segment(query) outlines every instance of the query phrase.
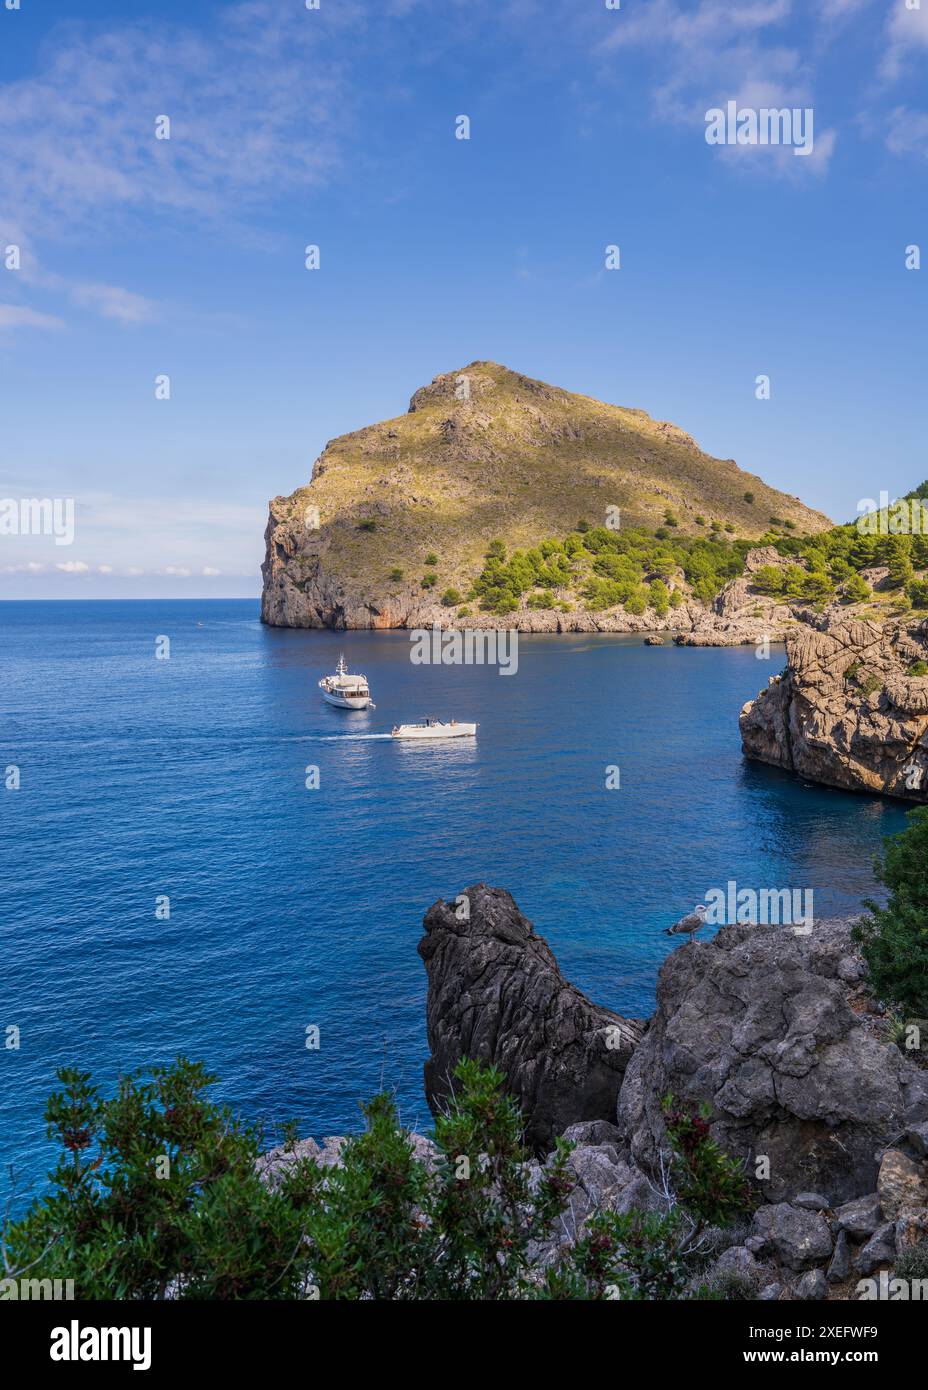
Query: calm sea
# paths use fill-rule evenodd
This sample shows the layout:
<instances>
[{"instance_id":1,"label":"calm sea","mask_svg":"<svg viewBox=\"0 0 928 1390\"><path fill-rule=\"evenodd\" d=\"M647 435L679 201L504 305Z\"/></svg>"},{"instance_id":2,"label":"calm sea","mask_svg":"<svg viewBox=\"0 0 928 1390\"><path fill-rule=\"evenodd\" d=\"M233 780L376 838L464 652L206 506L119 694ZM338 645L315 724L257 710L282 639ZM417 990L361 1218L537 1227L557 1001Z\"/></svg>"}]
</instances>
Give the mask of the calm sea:
<instances>
[{"instance_id":1,"label":"calm sea","mask_svg":"<svg viewBox=\"0 0 928 1390\"><path fill-rule=\"evenodd\" d=\"M21 769L21 789L0 792L3 902L0 1032L17 1025L22 1047L0 1053L0 1162L15 1162L22 1191L42 1184L50 1155L41 1114L58 1065L77 1063L108 1085L119 1072L182 1054L203 1059L221 1076L220 1096L272 1127L291 1117L315 1137L358 1127L358 1103L386 1078L409 1125L429 1124L423 1096L425 974L415 950L427 906L479 880L508 888L554 949L565 975L601 1003L631 1016L651 1011L657 967L673 945L661 930L716 886L813 888L817 916L852 911L873 885L870 866L881 837L905 824L898 804L812 787L741 758L738 710L782 664L782 648L762 663L751 649L644 648L639 638L524 636L514 677L483 667L413 667L408 634L285 631L261 627L257 601L2 603L2 765ZM348 714L325 706L315 684L342 652L371 681L376 710ZM480 721L477 741L415 747L382 737L394 724L431 714ZM607 765L619 767L620 789L605 790ZM321 1029L320 1050L305 1047L308 1025ZM155 659L157 638L170 638L170 660ZM304 785L311 764L321 772L317 791ZM155 916L161 896L170 898L170 919Z\"/></svg>"}]
</instances>

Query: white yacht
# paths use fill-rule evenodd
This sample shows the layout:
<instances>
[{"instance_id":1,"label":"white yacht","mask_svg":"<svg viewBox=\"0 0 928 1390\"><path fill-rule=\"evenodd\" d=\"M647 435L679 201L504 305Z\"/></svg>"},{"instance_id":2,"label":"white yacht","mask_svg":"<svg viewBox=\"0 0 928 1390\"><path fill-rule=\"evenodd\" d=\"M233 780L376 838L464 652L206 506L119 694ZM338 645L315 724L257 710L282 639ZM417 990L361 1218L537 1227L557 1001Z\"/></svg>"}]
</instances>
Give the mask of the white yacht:
<instances>
[{"instance_id":1,"label":"white yacht","mask_svg":"<svg viewBox=\"0 0 928 1390\"><path fill-rule=\"evenodd\" d=\"M453 719L446 723L433 718L428 718L418 723L395 726L391 732L394 739L436 739L471 736L476 736L477 723L461 723Z\"/></svg>"},{"instance_id":2,"label":"white yacht","mask_svg":"<svg viewBox=\"0 0 928 1390\"><path fill-rule=\"evenodd\" d=\"M343 654L340 655L335 674L325 677L318 682L324 698L327 702L337 707L354 710L374 709L367 680L364 675L348 673Z\"/></svg>"}]
</instances>

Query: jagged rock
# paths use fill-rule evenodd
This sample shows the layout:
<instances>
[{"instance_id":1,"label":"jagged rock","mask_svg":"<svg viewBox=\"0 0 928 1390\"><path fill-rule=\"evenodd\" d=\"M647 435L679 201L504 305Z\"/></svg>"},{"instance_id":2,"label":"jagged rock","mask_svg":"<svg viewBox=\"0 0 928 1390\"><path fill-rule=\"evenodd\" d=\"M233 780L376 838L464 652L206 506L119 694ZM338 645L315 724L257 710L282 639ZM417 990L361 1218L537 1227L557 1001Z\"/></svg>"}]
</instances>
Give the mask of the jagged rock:
<instances>
[{"instance_id":1,"label":"jagged rock","mask_svg":"<svg viewBox=\"0 0 928 1390\"><path fill-rule=\"evenodd\" d=\"M627 1189L642 1176L620 1157L611 1145L600 1147L587 1147L575 1149L568 1158L568 1166L577 1180L570 1198L569 1208L562 1220L567 1226L566 1237L573 1242L580 1234L583 1224L590 1215L618 1209ZM627 1197L624 1210L629 1209Z\"/></svg>"},{"instance_id":2,"label":"jagged rock","mask_svg":"<svg viewBox=\"0 0 928 1390\"><path fill-rule=\"evenodd\" d=\"M858 1252L854 1262L854 1269L863 1276L871 1274L879 1265L891 1263L895 1257L895 1230L893 1222L888 1222L878 1228Z\"/></svg>"},{"instance_id":3,"label":"jagged rock","mask_svg":"<svg viewBox=\"0 0 928 1390\"><path fill-rule=\"evenodd\" d=\"M419 952L428 973L427 1033L431 1056L425 1067L425 1093L433 1113L441 1112L452 1092L452 1071L462 1057L476 1058L499 1067L526 1115L526 1141L540 1153L549 1150L558 1134L581 1120L614 1119L617 1093L626 1068L644 1026L591 1003L581 992L564 979L546 942L534 932L508 892L478 883L450 904L440 900L427 911Z\"/></svg>"},{"instance_id":4,"label":"jagged rock","mask_svg":"<svg viewBox=\"0 0 928 1390\"><path fill-rule=\"evenodd\" d=\"M725 926L708 942L692 942L672 953L661 968L657 989L658 1008L626 1071L619 1098L617 1121L638 1167L653 1170L665 1141L660 1096L669 1091L680 1099L710 1104L713 1136L726 1152L747 1160L750 1177L758 1155L770 1158L770 1178L757 1186L773 1202L812 1189L833 1204L873 1189L878 1175L874 1153L907 1125L928 1117L928 1074L904 1059L898 1049L875 1039L849 1005L839 966L854 950L847 923L822 923L806 937L773 926Z\"/></svg>"},{"instance_id":5,"label":"jagged rock","mask_svg":"<svg viewBox=\"0 0 928 1390\"><path fill-rule=\"evenodd\" d=\"M819 1268L808 1270L800 1279L795 1287L795 1296L801 1300L812 1301L821 1301L827 1297L828 1289L825 1276Z\"/></svg>"},{"instance_id":6,"label":"jagged rock","mask_svg":"<svg viewBox=\"0 0 928 1390\"><path fill-rule=\"evenodd\" d=\"M294 1165L305 1160L310 1160L323 1169L340 1167L343 1161L343 1151L348 1136L330 1136L323 1139L321 1147L313 1138L301 1140L290 1146L278 1146L259 1156L255 1165L256 1174L271 1188L279 1187ZM435 1168L439 1157L439 1152L433 1140L425 1136L409 1130L407 1137L412 1146L414 1156L431 1171Z\"/></svg>"},{"instance_id":7,"label":"jagged rock","mask_svg":"<svg viewBox=\"0 0 928 1390\"><path fill-rule=\"evenodd\" d=\"M922 1207L928 1204L928 1190L925 1182L924 1165L896 1149L888 1149L882 1159L877 1182L877 1186L882 1214L885 1220L894 1220L902 1211Z\"/></svg>"},{"instance_id":8,"label":"jagged rock","mask_svg":"<svg viewBox=\"0 0 928 1390\"><path fill-rule=\"evenodd\" d=\"M928 658L928 622L886 624L832 617L822 622L821 630L798 629L787 637L787 668L781 677L743 707L739 721L746 756L790 770L812 781L853 790L883 793L923 803L928 799L928 678L908 675L913 660Z\"/></svg>"},{"instance_id":9,"label":"jagged rock","mask_svg":"<svg viewBox=\"0 0 928 1390\"><path fill-rule=\"evenodd\" d=\"M815 1211L825 1211L829 1209L830 1205L829 1201L819 1194L804 1192L794 1196L791 1200L793 1205L803 1209Z\"/></svg>"},{"instance_id":10,"label":"jagged rock","mask_svg":"<svg viewBox=\"0 0 928 1390\"><path fill-rule=\"evenodd\" d=\"M850 1272L851 1262L851 1252L847 1232L843 1229L838 1231L835 1243L834 1252L826 1273L826 1278L829 1283L840 1284L847 1278Z\"/></svg>"},{"instance_id":11,"label":"jagged rock","mask_svg":"<svg viewBox=\"0 0 928 1390\"><path fill-rule=\"evenodd\" d=\"M796 1271L804 1270L830 1257L833 1249L832 1237L827 1223L820 1213L805 1211L784 1203L760 1207L755 1214L754 1222L757 1232L765 1238L784 1264Z\"/></svg>"},{"instance_id":12,"label":"jagged rock","mask_svg":"<svg viewBox=\"0 0 928 1390\"><path fill-rule=\"evenodd\" d=\"M850 1201L837 1208L835 1217L838 1229L846 1231L851 1239L860 1240L866 1239L876 1231L882 1220L879 1193L872 1193Z\"/></svg>"},{"instance_id":13,"label":"jagged rock","mask_svg":"<svg viewBox=\"0 0 928 1390\"><path fill-rule=\"evenodd\" d=\"M711 1285L721 1278L733 1275L741 1279L756 1283L759 1270L758 1263L753 1252L745 1245L730 1247L722 1253L710 1268L707 1282Z\"/></svg>"},{"instance_id":14,"label":"jagged rock","mask_svg":"<svg viewBox=\"0 0 928 1390\"><path fill-rule=\"evenodd\" d=\"M772 1282L762 1288L758 1295L758 1301L776 1301L780 1298L781 1290L781 1285L777 1282Z\"/></svg>"},{"instance_id":15,"label":"jagged rock","mask_svg":"<svg viewBox=\"0 0 928 1390\"><path fill-rule=\"evenodd\" d=\"M611 1121L599 1120L585 1121L569 1126L561 1136L565 1141L581 1146L599 1146L612 1145L618 1154L624 1148L621 1132Z\"/></svg>"}]
</instances>

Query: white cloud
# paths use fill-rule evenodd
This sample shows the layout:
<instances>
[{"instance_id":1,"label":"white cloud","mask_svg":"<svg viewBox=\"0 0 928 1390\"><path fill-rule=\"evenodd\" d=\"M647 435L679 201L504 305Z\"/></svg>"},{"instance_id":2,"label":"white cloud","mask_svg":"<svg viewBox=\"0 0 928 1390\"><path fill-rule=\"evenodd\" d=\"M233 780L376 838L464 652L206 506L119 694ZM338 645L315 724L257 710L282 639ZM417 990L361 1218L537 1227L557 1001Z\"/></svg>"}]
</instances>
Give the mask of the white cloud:
<instances>
[{"instance_id":1,"label":"white cloud","mask_svg":"<svg viewBox=\"0 0 928 1390\"><path fill-rule=\"evenodd\" d=\"M157 314L154 303L143 296L119 287L100 284L77 284L70 289L70 297L75 304L97 310L103 317L117 320L123 323L138 323L150 321Z\"/></svg>"},{"instance_id":2,"label":"white cloud","mask_svg":"<svg viewBox=\"0 0 928 1390\"><path fill-rule=\"evenodd\" d=\"M890 115L886 143L888 149L894 154L913 154L928 158L928 112L920 112L901 106L894 109Z\"/></svg>"},{"instance_id":3,"label":"white cloud","mask_svg":"<svg viewBox=\"0 0 928 1390\"><path fill-rule=\"evenodd\" d=\"M83 574L90 571L91 566L83 561L68 561L55 564L55 569L64 573Z\"/></svg>"},{"instance_id":4,"label":"white cloud","mask_svg":"<svg viewBox=\"0 0 928 1390\"><path fill-rule=\"evenodd\" d=\"M219 569L207 566L202 569L202 575L206 577L220 576L222 572Z\"/></svg>"},{"instance_id":5,"label":"white cloud","mask_svg":"<svg viewBox=\"0 0 928 1390\"><path fill-rule=\"evenodd\" d=\"M66 327L61 319L51 315L34 310L26 306L5 304L0 304L0 331L19 328L35 328L47 330L56 330Z\"/></svg>"},{"instance_id":6,"label":"white cloud","mask_svg":"<svg viewBox=\"0 0 928 1390\"><path fill-rule=\"evenodd\" d=\"M686 6L679 0L651 0L618 25L599 50L608 57L639 48L654 61L654 106L658 118L691 129L698 140L705 135L705 112L736 99L740 106L783 108L812 107L812 72L802 52L778 39L777 28L792 16L792 0L750 0L735 7L726 0L701 0L694 6ZM724 147L726 156L745 168L795 177L809 171L821 172L827 165L836 138L833 130L816 130L813 155L797 160L790 151L773 145Z\"/></svg>"},{"instance_id":7,"label":"white cloud","mask_svg":"<svg viewBox=\"0 0 928 1390\"><path fill-rule=\"evenodd\" d=\"M928 45L928 1L918 9L907 9L901 0L895 0L887 25L887 48L880 67L880 75L888 81L895 81L904 75L907 69Z\"/></svg>"}]
</instances>

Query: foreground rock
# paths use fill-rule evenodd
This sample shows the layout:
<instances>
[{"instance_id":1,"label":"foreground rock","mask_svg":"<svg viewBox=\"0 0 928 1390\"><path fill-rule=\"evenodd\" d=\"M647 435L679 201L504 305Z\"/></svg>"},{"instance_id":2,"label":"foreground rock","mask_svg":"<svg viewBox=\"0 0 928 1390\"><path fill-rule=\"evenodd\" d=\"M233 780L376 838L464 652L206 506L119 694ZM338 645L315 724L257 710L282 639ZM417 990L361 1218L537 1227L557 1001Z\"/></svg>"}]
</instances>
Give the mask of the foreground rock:
<instances>
[{"instance_id":1,"label":"foreground rock","mask_svg":"<svg viewBox=\"0 0 928 1390\"><path fill-rule=\"evenodd\" d=\"M620 1083L643 1029L642 1024L595 1005L564 979L546 942L534 932L508 892L479 884L467 889L453 904L439 900L425 915L425 935L418 948L428 973L427 1033L431 1056L425 1067L425 1091L432 1113L439 1112L451 1096L453 1068L462 1057L476 1058L499 1067L525 1114L527 1143L545 1152L569 1125L585 1120L614 1120Z\"/></svg>"},{"instance_id":2,"label":"foreground rock","mask_svg":"<svg viewBox=\"0 0 928 1390\"><path fill-rule=\"evenodd\" d=\"M653 1169L665 1140L660 1097L670 1090L676 1098L711 1105L713 1136L727 1152L746 1161L752 1177L757 1159L769 1159L769 1177L757 1185L764 1199L775 1202L803 1193L821 1194L832 1205L876 1191L880 1153L895 1137L928 1115L928 1074L905 1059L898 1049L877 1040L848 1003L848 983L859 974L848 923L817 924L809 936L794 935L788 927L726 926L708 943L691 943L669 955L658 976L658 1008L624 1075L617 1120L638 1166Z\"/></svg>"},{"instance_id":3,"label":"foreground rock","mask_svg":"<svg viewBox=\"0 0 928 1390\"><path fill-rule=\"evenodd\" d=\"M801 628L787 637L787 669L741 711L740 726L745 755L790 770L810 780L850 790L888 794L922 803L928 800L928 676L913 674L928 657L928 622L882 626L873 622L830 618L820 630Z\"/></svg>"}]
</instances>

